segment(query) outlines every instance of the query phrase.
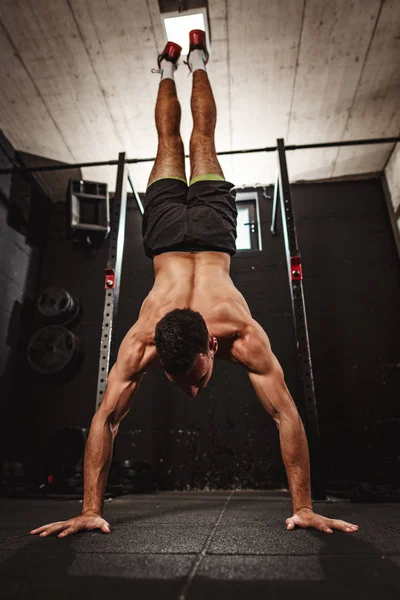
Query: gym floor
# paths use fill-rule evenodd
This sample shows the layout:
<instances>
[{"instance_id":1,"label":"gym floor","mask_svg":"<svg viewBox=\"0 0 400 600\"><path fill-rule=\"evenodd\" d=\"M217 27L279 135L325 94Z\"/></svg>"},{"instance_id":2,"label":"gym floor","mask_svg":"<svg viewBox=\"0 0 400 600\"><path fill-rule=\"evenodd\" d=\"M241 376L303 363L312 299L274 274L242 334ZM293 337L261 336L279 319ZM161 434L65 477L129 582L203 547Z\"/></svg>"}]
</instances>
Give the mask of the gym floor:
<instances>
[{"instance_id":1,"label":"gym floor","mask_svg":"<svg viewBox=\"0 0 400 600\"><path fill-rule=\"evenodd\" d=\"M307 598L344 599L358 597L388 600L400 597L400 504L355 504L345 500L332 503L314 503L314 511L329 517L342 519L359 525L359 531L353 535L337 531L332 534L298 528L290 532L286 530L285 519L292 515L288 492L248 491L187 492L123 495L105 505L104 516L111 524L111 534L84 532L64 539L32 537L28 531L47 523L70 518L80 513L81 505L78 500L34 499L0 499L0 586L2 598L58 599L76 597L181 600L242 599L251 600Z\"/></svg>"}]
</instances>

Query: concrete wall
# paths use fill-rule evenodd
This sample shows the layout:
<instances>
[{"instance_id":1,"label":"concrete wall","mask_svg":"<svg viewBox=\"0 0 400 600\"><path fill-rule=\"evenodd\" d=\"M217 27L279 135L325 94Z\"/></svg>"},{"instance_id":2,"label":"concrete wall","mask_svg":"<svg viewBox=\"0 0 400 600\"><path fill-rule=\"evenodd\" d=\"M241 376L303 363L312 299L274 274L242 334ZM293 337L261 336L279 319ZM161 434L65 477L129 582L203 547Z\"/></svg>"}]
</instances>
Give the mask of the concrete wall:
<instances>
[{"instance_id":1,"label":"concrete wall","mask_svg":"<svg viewBox=\"0 0 400 600\"><path fill-rule=\"evenodd\" d=\"M216 147L218 151L274 146L277 138L285 137L287 144L299 144L397 136L400 129L399 89L400 85L400 55L399 40L400 4L398 0L228 0L209 0L211 54L207 68L218 108ZM15 0L0 3L2 68L0 72L0 101L5 131L17 149L68 162L109 161L125 149L129 158L155 157L157 145L153 111L160 79L151 72L165 41L158 0L136 0L132 3L119 0L66 0L31 2ZM392 143L379 145L305 150L288 154L291 181L323 179L381 171L392 148ZM276 162L274 154L221 155L222 168L228 179L235 178L237 184L274 183ZM182 62L174 77L182 107L182 136L188 151L192 120L189 107L192 80ZM112 191L116 178L116 169L111 167L93 168L84 168L83 178L108 182ZM152 165L144 161L131 166L137 189L144 192ZM131 4L134 8L134 19L130 13Z\"/></svg>"}]
</instances>

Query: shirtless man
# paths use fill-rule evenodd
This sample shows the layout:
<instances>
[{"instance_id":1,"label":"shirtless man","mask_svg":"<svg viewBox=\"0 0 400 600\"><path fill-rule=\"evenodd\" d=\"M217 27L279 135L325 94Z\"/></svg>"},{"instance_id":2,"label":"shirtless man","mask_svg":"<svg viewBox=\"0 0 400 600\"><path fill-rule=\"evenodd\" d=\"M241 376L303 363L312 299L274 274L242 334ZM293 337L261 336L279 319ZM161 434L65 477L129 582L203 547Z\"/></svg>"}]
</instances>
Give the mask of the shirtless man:
<instances>
[{"instance_id":1,"label":"shirtless man","mask_svg":"<svg viewBox=\"0 0 400 600\"><path fill-rule=\"evenodd\" d=\"M215 151L214 134L216 123L216 108L206 69L208 58L204 32L196 30L190 33L189 69L194 73L191 106L194 125L190 143L190 188L186 183L184 150L179 128L181 113L173 75L181 50L179 45L169 42L157 61L161 78L155 113L156 125L159 139L157 157L149 179L143 219L144 252L154 260L155 284L142 305L138 320L126 335L119 349L117 360L110 372L103 400L92 421L85 451L84 480L84 499L81 516L68 520L45 525L30 532L44 536L57 533L60 538L84 530L98 529L110 534L110 524L102 518L104 494L112 455L113 443L122 420L129 411L143 375L150 368L162 368L168 380L194 398L209 383L216 358L245 365L257 397L278 426L282 456L286 470L293 504L293 515L286 520L287 529L310 527L328 533L335 529L350 532L358 531L357 525L315 514L312 509L308 447L303 425L295 404L286 386L282 369L272 350L266 333L252 317L245 299L233 284L229 275L231 255L235 253L237 211L231 183L226 182Z\"/></svg>"}]
</instances>

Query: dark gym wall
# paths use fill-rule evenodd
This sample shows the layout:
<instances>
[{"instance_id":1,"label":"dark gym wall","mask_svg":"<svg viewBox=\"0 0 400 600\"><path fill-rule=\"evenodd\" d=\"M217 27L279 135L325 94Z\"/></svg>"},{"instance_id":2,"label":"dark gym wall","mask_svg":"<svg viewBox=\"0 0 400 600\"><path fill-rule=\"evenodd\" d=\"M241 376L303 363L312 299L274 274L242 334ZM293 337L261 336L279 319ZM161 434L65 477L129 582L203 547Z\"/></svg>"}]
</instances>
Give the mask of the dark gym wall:
<instances>
[{"instance_id":1,"label":"dark gym wall","mask_svg":"<svg viewBox=\"0 0 400 600\"><path fill-rule=\"evenodd\" d=\"M387 447L378 448L379 466L370 460L376 453L376 439L381 430L394 424L399 412L395 394L400 382L398 347L400 320L398 309L400 277L395 247L379 180L293 185L294 204L305 275L304 281L322 441L322 452L327 482L373 480L379 467L386 464L388 475L398 451L386 436ZM245 372L241 367L218 361L209 387L193 400L166 382L163 372L147 373L130 412L123 422L116 441L115 458L146 461L155 469L162 489L213 488L235 486L258 488L280 487L286 484L277 428L254 394ZM44 260L41 287L60 285L82 301L84 318L73 330L85 344L85 361L81 374L63 386L42 385L26 374L29 397L26 401L27 415L37 423L30 433L29 447L44 448L56 430L69 425L89 426L94 408L103 300L104 270L108 248L102 249L94 258L74 251L64 235L63 205L56 205L53 209L50 238ZM269 232L272 202L259 195L263 250L239 253L232 260L232 278L247 300L253 315L267 331L274 351L283 366L288 386L296 402L300 397L286 262L281 231L274 238ZM141 217L135 201L129 198L119 317L115 331L116 347L136 319L142 302L153 283L152 262L144 256L141 238Z\"/></svg>"},{"instance_id":2,"label":"dark gym wall","mask_svg":"<svg viewBox=\"0 0 400 600\"><path fill-rule=\"evenodd\" d=\"M34 301L37 291L41 252L47 233L47 214L48 200L36 183L19 175L0 175L0 281L1 291L0 330L0 410L1 414L0 449L1 457L8 450L6 440L9 430L9 412L14 374L19 368L19 350L26 340L25 336L31 327ZM12 146L0 130L0 164L2 168L10 168L17 161L17 156Z\"/></svg>"},{"instance_id":3,"label":"dark gym wall","mask_svg":"<svg viewBox=\"0 0 400 600\"><path fill-rule=\"evenodd\" d=\"M307 306L316 391L321 429L322 447L326 472L330 480L356 480L400 483L398 464L400 457L400 409L399 405L400 373L400 265L381 182L377 179L366 181L292 185L299 242L305 268L304 288Z\"/></svg>"},{"instance_id":4,"label":"dark gym wall","mask_svg":"<svg viewBox=\"0 0 400 600\"><path fill-rule=\"evenodd\" d=\"M23 435L19 435L17 441L15 435L10 435L9 446L13 447L18 454L19 459L34 452L39 456L57 430L74 425L88 427L95 408L97 378L104 293L104 268L107 262L108 250L106 246L94 253L77 249L67 237L66 216L66 203L51 203L49 210L48 241L42 262L38 292L50 287L60 287L66 289L82 305L82 314L78 323L69 328L81 341L84 351L84 361L81 369L77 376L66 382L50 382L38 376L27 366L26 355L27 342L22 350L21 367L24 371L22 378L18 373L14 383L14 397L22 402L22 406L15 403L10 409L10 419L17 424L21 413L26 424ZM43 326L35 313L29 337Z\"/></svg>"},{"instance_id":5,"label":"dark gym wall","mask_svg":"<svg viewBox=\"0 0 400 600\"><path fill-rule=\"evenodd\" d=\"M12 181L10 176L0 176L0 283L2 291L2 299L0 329L0 376L5 372L7 360L11 361L10 354L12 350L12 341L8 333L15 305L21 305L23 298L25 285L31 254L31 248L27 245L25 236L11 226L8 219L10 207L12 203L11 196ZM13 159L14 149L3 136L0 140L0 163L3 169L12 166L9 156Z\"/></svg>"},{"instance_id":6,"label":"dark gym wall","mask_svg":"<svg viewBox=\"0 0 400 600\"><path fill-rule=\"evenodd\" d=\"M42 282L46 277L46 273L41 273L44 251L46 246L46 262L53 251L48 243L50 213L55 209L52 203L60 197L61 189L65 190L69 175L80 177L80 170L61 171L56 174L43 174L36 179L29 173L0 175L0 281L2 292L0 319L0 408L1 412L0 455L5 461L31 457L34 448L30 442L33 432L38 425L42 408L40 404L40 385L37 389L26 364L26 349L35 326L35 302ZM52 165L59 162L34 155L16 151L0 130L0 163L2 168L10 168L14 166ZM60 230L65 236L65 204L60 204L63 226ZM61 238L58 231L55 238Z\"/></svg>"}]
</instances>

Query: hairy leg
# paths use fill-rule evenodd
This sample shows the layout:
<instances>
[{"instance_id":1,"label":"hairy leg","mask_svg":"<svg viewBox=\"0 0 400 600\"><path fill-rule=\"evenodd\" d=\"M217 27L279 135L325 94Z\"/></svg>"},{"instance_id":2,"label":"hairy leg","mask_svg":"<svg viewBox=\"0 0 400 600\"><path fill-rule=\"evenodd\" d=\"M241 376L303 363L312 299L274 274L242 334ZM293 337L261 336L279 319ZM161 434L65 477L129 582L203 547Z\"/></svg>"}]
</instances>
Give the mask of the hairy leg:
<instances>
[{"instance_id":1,"label":"hairy leg","mask_svg":"<svg viewBox=\"0 0 400 600\"><path fill-rule=\"evenodd\" d=\"M186 180L184 153L184 148L180 133L181 109L176 90L175 82L170 79L164 79L160 83L155 111L156 126L158 134L158 147L156 159L147 185L149 185L156 180L165 177L178 177Z\"/></svg>"},{"instance_id":2,"label":"hairy leg","mask_svg":"<svg viewBox=\"0 0 400 600\"><path fill-rule=\"evenodd\" d=\"M190 180L201 175L213 173L224 177L224 175L216 154L214 137L217 115L216 105L207 72L200 69L193 72L193 84L191 100L191 107L193 119L193 129L190 141L190 157L191 171Z\"/></svg>"}]
</instances>

